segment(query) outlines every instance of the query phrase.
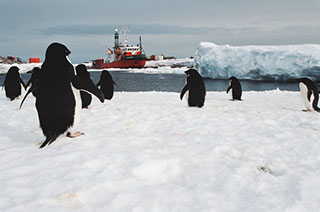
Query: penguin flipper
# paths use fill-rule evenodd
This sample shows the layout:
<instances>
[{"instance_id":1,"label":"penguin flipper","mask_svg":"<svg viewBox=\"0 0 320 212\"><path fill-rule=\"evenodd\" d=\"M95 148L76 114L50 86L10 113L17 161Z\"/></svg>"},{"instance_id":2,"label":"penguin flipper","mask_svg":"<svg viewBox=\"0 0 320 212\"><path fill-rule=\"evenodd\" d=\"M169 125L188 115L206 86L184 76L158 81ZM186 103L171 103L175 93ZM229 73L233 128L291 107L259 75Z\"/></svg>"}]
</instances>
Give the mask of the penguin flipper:
<instances>
[{"instance_id":1,"label":"penguin flipper","mask_svg":"<svg viewBox=\"0 0 320 212\"><path fill-rule=\"evenodd\" d=\"M185 93L189 88L188 84L186 84L182 90L180 96L181 101Z\"/></svg>"},{"instance_id":2,"label":"penguin flipper","mask_svg":"<svg viewBox=\"0 0 320 212\"><path fill-rule=\"evenodd\" d=\"M103 103L105 98L104 99L104 95L91 80L86 80L79 77L74 77L72 80L72 84L76 89L87 92L94 95Z\"/></svg>"},{"instance_id":3,"label":"penguin flipper","mask_svg":"<svg viewBox=\"0 0 320 212\"><path fill-rule=\"evenodd\" d=\"M226 93L228 93L232 87L231 88L231 84L227 89Z\"/></svg>"},{"instance_id":4,"label":"penguin flipper","mask_svg":"<svg viewBox=\"0 0 320 212\"><path fill-rule=\"evenodd\" d=\"M117 83L112 80L113 84L117 86L117 88L119 88L117 84L115 84Z\"/></svg>"},{"instance_id":5,"label":"penguin flipper","mask_svg":"<svg viewBox=\"0 0 320 212\"><path fill-rule=\"evenodd\" d=\"M96 85L98 88L101 84L101 81L100 79Z\"/></svg>"},{"instance_id":6,"label":"penguin flipper","mask_svg":"<svg viewBox=\"0 0 320 212\"><path fill-rule=\"evenodd\" d=\"M29 80L26 85L25 87L27 88L31 83L32 82L32 78L30 79Z\"/></svg>"},{"instance_id":7,"label":"penguin flipper","mask_svg":"<svg viewBox=\"0 0 320 212\"><path fill-rule=\"evenodd\" d=\"M20 78L20 82L23 86L25 90L26 88L26 86L23 80Z\"/></svg>"},{"instance_id":8,"label":"penguin flipper","mask_svg":"<svg viewBox=\"0 0 320 212\"><path fill-rule=\"evenodd\" d=\"M25 100L29 94L35 90L36 89L32 87L30 88L29 89L25 95L19 107L20 110Z\"/></svg>"}]
</instances>

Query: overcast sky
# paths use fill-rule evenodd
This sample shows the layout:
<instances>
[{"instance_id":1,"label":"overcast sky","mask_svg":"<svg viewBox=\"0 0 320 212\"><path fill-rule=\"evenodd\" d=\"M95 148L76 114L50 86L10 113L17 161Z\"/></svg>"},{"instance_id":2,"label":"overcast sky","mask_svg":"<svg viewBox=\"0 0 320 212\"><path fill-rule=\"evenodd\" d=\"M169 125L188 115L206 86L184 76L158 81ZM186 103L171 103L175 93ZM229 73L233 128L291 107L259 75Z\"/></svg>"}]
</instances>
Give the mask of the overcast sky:
<instances>
[{"instance_id":1,"label":"overcast sky","mask_svg":"<svg viewBox=\"0 0 320 212\"><path fill-rule=\"evenodd\" d=\"M30 57L39 57L43 60L46 47L53 42L60 42L64 44L72 51L70 58L73 62L80 62L89 61L98 57L103 57L107 46L112 48L114 28L122 29L125 24L129 28L128 39L130 44L137 44L139 35L142 35L142 44L148 56L155 54L164 54L168 56L184 57L193 56L200 42L207 41L219 44L242 45L271 45L304 44L309 43L320 44L320 0L269 0L265 1L249 0L175 0L118 0L109 1L103 0L0 0L0 56L12 55L20 57L25 61Z\"/></svg>"}]
</instances>

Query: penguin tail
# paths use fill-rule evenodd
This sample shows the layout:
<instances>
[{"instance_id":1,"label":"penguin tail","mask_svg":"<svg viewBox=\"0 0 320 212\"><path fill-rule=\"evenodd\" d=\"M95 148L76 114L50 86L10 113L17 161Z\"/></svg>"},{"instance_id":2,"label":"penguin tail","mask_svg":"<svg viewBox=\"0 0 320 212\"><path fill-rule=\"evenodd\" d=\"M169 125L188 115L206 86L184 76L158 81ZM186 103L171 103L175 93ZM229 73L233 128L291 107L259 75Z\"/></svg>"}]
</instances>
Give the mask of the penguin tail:
<instances>
[{"instance_id":1,"label":"penguin tail","mask_svg":"<svg viewBox=\"0 0 320 212\"><path fill-rule=\"evenodd\" d=\"M316 111L320 113L320 108L316 107L318 108L315 108L315 112Z\"/></svg>"},{"instance_id":2,"label":"penguin tail","mask_svg":"<svg viewBox=\"0 0 320 212\"><path fill-rule=\"evenodd\" d=\"M55 134L53 135L48 135L46 136L46 140L43 142L39 148L42 148L46 146L47 145L49 145L56 140L59 136L60 135Z\"/></svg>"}]
</instances>

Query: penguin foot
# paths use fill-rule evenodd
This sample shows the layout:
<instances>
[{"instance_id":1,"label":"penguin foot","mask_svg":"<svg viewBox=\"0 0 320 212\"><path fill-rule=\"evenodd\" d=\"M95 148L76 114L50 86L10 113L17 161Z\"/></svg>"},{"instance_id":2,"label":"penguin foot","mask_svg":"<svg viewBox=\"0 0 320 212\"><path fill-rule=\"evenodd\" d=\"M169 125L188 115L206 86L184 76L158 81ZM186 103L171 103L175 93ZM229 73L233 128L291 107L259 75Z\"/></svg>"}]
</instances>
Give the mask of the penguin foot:
<instances>
[{"instance_id":1,"label":"penguin foot","mask_svg":"<svg viewBox=\"0 0 320 212\"><path fill-rule=\"evenodd\" d=\"M309 109L305 110L301 110L304 112L311 112L311 110Z\"/></svg>"},{"instance_id":2,"label":"penguin foot","mask_svg":"<svg viewBox=\"0 0 320 212\"><path fill-rule=\"evenodd\" d=\"M69 132L67 133L67 137L72 138L79 137L77 136L84 135L84 133L78 131L74 133Z\"/></svg>"}]
</instances>

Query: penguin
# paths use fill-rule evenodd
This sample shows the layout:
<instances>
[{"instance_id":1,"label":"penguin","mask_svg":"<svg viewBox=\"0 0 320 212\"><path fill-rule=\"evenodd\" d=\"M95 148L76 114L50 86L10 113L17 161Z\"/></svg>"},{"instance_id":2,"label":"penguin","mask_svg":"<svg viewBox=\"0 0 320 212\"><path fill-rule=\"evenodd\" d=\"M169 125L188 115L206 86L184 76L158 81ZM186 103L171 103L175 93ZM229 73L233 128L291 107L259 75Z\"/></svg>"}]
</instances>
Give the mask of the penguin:
<instances>
[{"instance_id":1,"label":"penguin","mask_svg":"<svg viewBox=\"0 0 320 212\"><path fill-rule=\"evenodd\" d=\"M39 80L39 73L41 69L38 67L34 67L32 71L31 71L32 73L30 78L26 85L26 89L31 83L31 87L28 90L23 99L21 102L19 109L21 109L22 106L24 102L27 97L34 89L36 87Z\"/></svg>"},{"instance_id":2,"label":"penguin","mask_svg":"<svg viewBox=\"0 0 320 212\"><path fill-rule=\"evenodd\" d=\"M181 101L186 91L189 91L188 100L188 105L191 107L198 106L196 107L201 107L204 105L206 92L205 85L203 79L199 73L194 69L190 69L184 72L187 74L186 84L182 90L180 96Z\"/></svg>"},{"instance_id":3,"label":"penguin","mask_svg":"<svg viewBox=\"0 0 320 212\"><path fill-rule=\"evenodd\" d=\"M227 93L231 90L232 97L232 101L236 100L240 100L241 101L242 90L240 82L236 77L233 76L229 78L230 82L229 88L228 86L226 93L227 91Z\"/></svg>"},{"instance_id":4,"label":"penguin","mask_svg":"<svg viewBox=\"0 0 320 212\"><path fill-rule=\"evenodd\" d=\"M4 85L6 97L7 97L12 101L20 97L22 93L22 92L25 88L26 87L24 81L20 78L19 69L17 66L13 66L11 67L10 67L7 73L4 82L3 86Z\"/></svg>"},{"instance_id":5,"label":"penguin","mask_svg":"<svg viewBox=\"0 0 320 212\"><path fill-rule=\"evenodd\" d=\"M90 73L87 71L87 67L83 64L80 64L76 66L76 70L77 76L83 78L81 79L92 81L90 77ZM87 110L90 104L91 104L92 98L91 94L88 93L84 91L80 91L80 94L82 102L82 108L87 108Z\"/></svg>"},{"instance_id":6,"label":"penguin","mask_svg":"<svg viewBox=\"0 0 320 212\"><path fill-rule=\"evenodd\" d=\"M112 76L111 75L107 70L103 70L100 76L100 80L98 81L97 85L103 93L105 97L105 99L111 100L113 96L114 92L114 85L118 86L117 85L113 80Z\"/></svg>"},{"instance_id":7,"label":"penguin","mask_svg":"<svg viewBox=\"0 0 320 212\"><path fill-rule=\"evenodd\" d=\"M302 111L309 112L315 110L315 111L320 112L320 108L318 108L318 104L319 96L318 90L316 84L311 80L307 78L302 78L298 79L301 96L305 105L307 109Z\"/></svg>"},{"instance_id":8,"label":"penguin","mask_svg":"<svg viewBox=\"0 0 320 212\"><path fill-rule=\"evenodd\" d=\"M41 71L38 72L36 79L32 83L32 92L36 99L36 103L35 104L38 115L40 126L45 137L46 137L45 141L41 144L40 149L48 145L49 145L62 135L73 138L83 134L79 132L73 133L72 131L80 120L81 110L81 100L79 90L83 90L93 94L102 102L104 102L104 97L102 92L91 82L76 76L74 68L67 56L72 52L64 45L56 42L49 45L45 54L45 60L41 67Z\"/></svg>"}]
</instances>

